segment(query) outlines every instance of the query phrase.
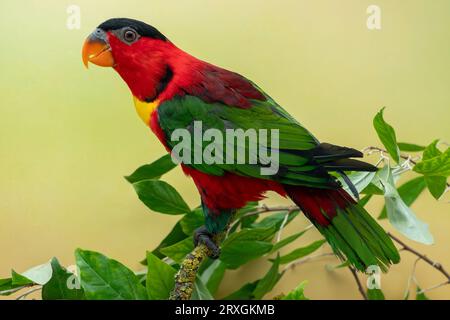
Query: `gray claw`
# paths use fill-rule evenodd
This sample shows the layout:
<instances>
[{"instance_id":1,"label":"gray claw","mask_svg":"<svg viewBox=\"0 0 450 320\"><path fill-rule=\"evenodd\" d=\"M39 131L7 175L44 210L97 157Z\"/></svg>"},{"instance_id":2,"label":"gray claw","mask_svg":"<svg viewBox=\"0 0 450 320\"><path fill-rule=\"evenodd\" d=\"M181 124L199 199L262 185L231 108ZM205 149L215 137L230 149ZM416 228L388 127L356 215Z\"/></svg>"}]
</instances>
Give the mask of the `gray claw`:
<instances>
[{"instance_id":1,"label":"gray claw","mask_svg":"<svg viewBox=\"0 0 450 320\"><path fill-rule=\"evenodd\" d=\"M213 259L217 259L220 255L220 249L216 244L213 239L213 235L209 232L207 230L205 226L202 226L194 231L194 245L196 246L200 243L204 244L210 249L211 253L209 257Z\"/></svg>"}]
</instances>

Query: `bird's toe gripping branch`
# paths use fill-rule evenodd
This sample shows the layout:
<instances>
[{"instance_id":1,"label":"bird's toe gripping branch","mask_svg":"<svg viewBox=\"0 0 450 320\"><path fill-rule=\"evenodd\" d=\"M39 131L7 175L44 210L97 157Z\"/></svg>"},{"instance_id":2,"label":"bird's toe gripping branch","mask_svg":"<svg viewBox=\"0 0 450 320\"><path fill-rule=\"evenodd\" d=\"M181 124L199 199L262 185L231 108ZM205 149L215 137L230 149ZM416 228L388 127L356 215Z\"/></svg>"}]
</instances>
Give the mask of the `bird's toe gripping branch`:
<instances>
[{"instance_id":1,"label":"bird's toe gripping branch","mask_svg":"<svg viewBox=\"0 0 450 320\"><path fill-rule=\"evenodd\" d=\"M219 246L215 243L214 236L212 233L208 232L207 227L203 226L194 231L194 245L197 246L202 243L208 248L210 252L209 256L210 258L215 259L219 258L220 254L220 250Z\"/></svg>"}]
</instances>

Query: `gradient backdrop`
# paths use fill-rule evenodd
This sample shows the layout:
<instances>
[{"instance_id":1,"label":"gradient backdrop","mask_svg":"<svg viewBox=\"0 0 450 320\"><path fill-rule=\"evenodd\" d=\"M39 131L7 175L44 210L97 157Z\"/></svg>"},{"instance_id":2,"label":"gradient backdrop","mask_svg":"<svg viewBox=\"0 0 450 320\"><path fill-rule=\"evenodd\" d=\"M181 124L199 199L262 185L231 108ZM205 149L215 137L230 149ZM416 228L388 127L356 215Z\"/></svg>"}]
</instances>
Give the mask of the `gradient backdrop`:
<instances>
[{"instance_id":1,"label":"gradient backdrop","mask_svg":"<svg viewBox=\"0 0 450 320\"><path fill-rule=\"evenodd\" d=\"M0 56L0 277L8 276L11 268L21 271L56 256L66 265L73 264L73 250L78 247L99 251L137 270L146 250L154 248L179 218L150 212L138 200L132 188L122 177L141 165L164 155L164 150L136 115L128 88L113 70L91 67L88 72L82 66L80 52L83 40L97 25L108 18L122 16L140 19L154 25L180 47L198 57L238 72L254 80L322 140L358 148L379 144L371 124L374 114L383 106L387 106L386 118L396 129L399 140L427 144L435 138L450 139L449 121L450 111L450 2L446 0L413 0L277 1L243 0L212 1L208 0L94 1L61 1L1 0L0 7L1 50ZM324 265L337 263L336 259L330 258L303 265L287 273L274 290L274 295L289 290L302 280L309 280L306 295L314 299L360 299L349 270L327 271ZM450 220L448 198L437 204L426 191L413 207L420 217L429 223L436 240L433 246L413 245L450 268ZM405 253L403 263L382 279L382 287L389 298L402 298L414 258ZM228 272L221 293L225 294L266 272L268 265L261 260L237 271ZM193 184L178 169L166 176L188 201L191 206L197 206L199 199ZM369 31L366 26L366 9L372 3L382 8L382 31ZM443 281L441 275L423 264L418 264L417 277L422 287L428 287ZM66 29L67 8L71 3L81 7L81 28L77 30ZM450 286L429 293L432 299L450 298ZM286 232L291 232L308 225L304 217L297 219ZM305 244L320 236L314 230L300 241ZM370 204L373 214L379 213L381 202ZM278 197L272 195L267 203L287 203ZM320 252L328 252L330 247L324 246Z\"/></svg>"}]
</instances>

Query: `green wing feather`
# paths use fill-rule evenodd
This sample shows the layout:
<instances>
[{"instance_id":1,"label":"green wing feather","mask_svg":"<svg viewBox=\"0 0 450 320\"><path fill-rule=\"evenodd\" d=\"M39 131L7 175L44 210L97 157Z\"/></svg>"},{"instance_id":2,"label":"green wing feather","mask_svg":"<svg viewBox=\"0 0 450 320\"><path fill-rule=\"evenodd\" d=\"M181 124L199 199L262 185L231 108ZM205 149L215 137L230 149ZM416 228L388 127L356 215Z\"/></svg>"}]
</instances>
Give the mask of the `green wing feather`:
<instances>
[{"instance_id":1,"label":"green wing feather","mask_svg":"<svg viewBox=\"0 0 450 320\"><path fill-rule=\"evenodd\" d=\"M287 184L326 188L336 187L335 179L331 176L323 166L314 159L312 150L316 150L319 144L312 134L304 128L270 98L265 101L252 100L252 107L246 109L227 106L220 103L207 103L196 97L188 96L178 97L161 104L158 108L159 124L168 139L166 142L171 149L178 142L172 142L170 138L175 129L185 128L193 133L194 121L201 121L203 132L209 129L217 129L226 137L226 129L240 129L244 130L253 129L279 130L279 145L277 149L271 148L270 139L262 147L278 153L279 159L279 172L271 176L261 175L261 169L265 166L259 157L257 164L235 164L215 164L211 165L190 163L189 166L205 173L215 175L222 175L226 172L232 172L241 175L264 179L268 179ZM202 152L211 142L203 142L201 148ZM244 152L249 155L248 143ZM224 140L223 151L227 147ZM194 150L193 143L190 151Z\"/></svg>"}]
</instances>

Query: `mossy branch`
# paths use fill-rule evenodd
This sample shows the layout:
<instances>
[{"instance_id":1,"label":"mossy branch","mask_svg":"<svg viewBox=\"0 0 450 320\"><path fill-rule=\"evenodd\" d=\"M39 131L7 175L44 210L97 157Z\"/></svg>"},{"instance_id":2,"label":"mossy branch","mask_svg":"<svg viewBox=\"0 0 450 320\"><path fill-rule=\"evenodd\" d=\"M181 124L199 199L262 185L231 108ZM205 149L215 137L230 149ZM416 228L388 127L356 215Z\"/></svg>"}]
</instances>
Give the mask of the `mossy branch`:
<instances>
[{"instance_id":1,"label":"mossy branch","mask_svg":"<svg viewBox=\"0 0 450 320\"><path fill-rule=\"evenodd\" d=\"M192 250L185 258L181 264L179 270L175 276L175 285L170 295L169 300L190 300L194 289L194 286L198 270L202 262L208 257L212 255L211 251L205 244L201 243ZM217 246L223 241L234 218L231 218L229 223L224 231L214 236L213 239Z\"/></svg>"},{"instance_id":2,"label":"mossy branch","mask_svg":"<svg viewBox=\"0 0 450 320\"><path fill-rule=\"evenodd\" d=\"M202 243L194 248L194 250L186 256L181 265L179 270L175 276L175 285L170 295L169 300L190 300L193 292L194 286L195 281L198 269L203 261L209 254L209 249Z\"/></svg>"}]
</instances>

